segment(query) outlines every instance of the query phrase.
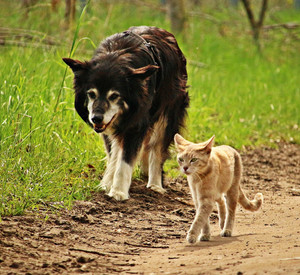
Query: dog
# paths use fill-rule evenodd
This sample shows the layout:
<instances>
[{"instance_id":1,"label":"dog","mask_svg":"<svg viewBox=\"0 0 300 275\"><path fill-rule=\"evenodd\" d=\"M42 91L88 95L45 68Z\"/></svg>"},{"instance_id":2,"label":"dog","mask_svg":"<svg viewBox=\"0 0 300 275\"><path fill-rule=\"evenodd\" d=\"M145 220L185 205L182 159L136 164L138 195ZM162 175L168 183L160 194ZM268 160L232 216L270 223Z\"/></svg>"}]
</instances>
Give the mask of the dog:
<instances>
[{"instance_id":1,"label":"dog","mask_svg":"<svg viewBox=\"0 0 300 275\"><path fill-rule=\"evenodd\" d=\"M155 27L140 26L130 28L126 31L112 35L101 42L90 61L83 62L68 58L63 58L64 62L71 68L74 74L75 108L82 119L98 133L103 136L107 154L107 166L99 187L103 188L109 196L119 201L128 199L134 165L137 159L141 159L141 170L148 178L147 187L159 193L164 193L163 182L163 165L169 154L168 149L175 135L183 127L189 103L189 96L187 91L187 81L186 60L173 35L165 30Z\"/></svg>"}]
</instances>

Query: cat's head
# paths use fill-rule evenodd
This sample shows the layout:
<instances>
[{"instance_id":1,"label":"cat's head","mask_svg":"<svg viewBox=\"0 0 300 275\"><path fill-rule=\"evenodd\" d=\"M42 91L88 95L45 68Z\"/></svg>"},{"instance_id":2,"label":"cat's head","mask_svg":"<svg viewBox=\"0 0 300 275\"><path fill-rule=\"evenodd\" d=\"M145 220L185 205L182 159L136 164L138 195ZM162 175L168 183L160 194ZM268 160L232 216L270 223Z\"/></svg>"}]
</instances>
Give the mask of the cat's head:
<instances>
[{"instance_id":1,"label":"cat's head","mask_svg":"<svg viewBox=\"0 0 300 275\"><path fill-rule=\"evenodd\" d=\"M177 156L177 160L180 167L181 172L185 173L186 175L190 175L196 173L200 173L206 169L210 157L213 144L215 135L208 140L204 142L200 143L195 143L185 140L180 134L176 134L174 138L175 146L178 152Z\"/></svg>"}]
</instances>

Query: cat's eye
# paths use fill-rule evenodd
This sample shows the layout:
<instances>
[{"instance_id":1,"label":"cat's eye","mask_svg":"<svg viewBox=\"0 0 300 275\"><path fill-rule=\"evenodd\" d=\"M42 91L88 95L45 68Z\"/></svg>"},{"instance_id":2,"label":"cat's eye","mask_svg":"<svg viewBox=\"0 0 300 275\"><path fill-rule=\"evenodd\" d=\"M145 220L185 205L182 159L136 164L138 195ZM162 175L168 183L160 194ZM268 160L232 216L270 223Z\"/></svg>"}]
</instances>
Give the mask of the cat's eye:
<instances>
[{"instance_id":1,"label":"cat's eye","mask_svg":"<svg viewBox=\"0 0 300 275\"><path fill-rule=\"evenodd\" d=\"M114 93L110 95L108 99L111 101L112 101L116 100L119 96L119 94L118 93Z\"/></svg>"},{"instance_id":2,"label":"cat's eye","mask_svg":"<svg viewBox=\"0 0 300 275\"><path fill-rule=\"evenodd\" d=\"M182 163L184 161L183 158L178 158L178 162Z\"/></svg>"},{"instance_id":3,"label":"cat's eye","mask_svg":"<svg viewBox=\"0 0 300 275\"><path fill-rule=\"evenodd\" d=\"M87 93L90 98L91 99L95 99L96 97L96 93L92 90L88 91Z\"/></svg>"},{"instance_id":4,"label":"cat's eye","mask_svg":"<svg viewBox=\"0 0 300 275\"><path fill-rule=\"evenodd\" d=\"M189 161L192 163L196 162L197 160L198 162L198 158L193 158Z\"/></svg>"}]
</instances>

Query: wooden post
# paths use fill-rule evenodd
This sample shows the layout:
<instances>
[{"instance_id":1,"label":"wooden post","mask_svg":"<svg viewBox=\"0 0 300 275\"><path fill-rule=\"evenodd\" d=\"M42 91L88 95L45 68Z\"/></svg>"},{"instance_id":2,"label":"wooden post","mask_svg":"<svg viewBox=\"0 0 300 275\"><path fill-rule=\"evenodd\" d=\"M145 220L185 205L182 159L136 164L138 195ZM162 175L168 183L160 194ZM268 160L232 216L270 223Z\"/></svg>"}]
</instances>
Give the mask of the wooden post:
<instances>
[{"instance_id":1,"label":"wooden post","mask_svg":"<svg viewBox=\"0 0 300 275\"><path fill-rule=\"evenodd\" d=\"M261 53L261 47L259 39L260 37L260 32L262 28L267 8L268 2L268 0L262 0L262 5L258 21L255 20L254 15L252 10L251 5L249 0L241 0L245 8L249 21L251 27L253 32L253 38L259 52Z\"/></svg>"},{"instance_id":2,"label":"wooden post","mask_svg":"<svg viewBox=\"0 0 300 275\"><path fill-rule=\"evenodd\" d=\"M171 23L171 28L172 32L177 33L183 33L185 29L186 21L185 5L185 1L183 0L167 0L167 15Z\"/></svg>"},{"instance_id":3,"label":"wooden post","mask_svg":"<svg viewBox=\"0 0 300 275\"><path fill-rule=\"evenodd\" d=\"M65 2L66 4L65 19L69 26L72 24L75 18L76 8L76 0L66 0Z\"/></svg>"},{"instance_id":4,"label":"wooden post","mask_svg":"<svg viewBox=\"0 0 300 275\"><path fill-rule=\"evenodd\" d=\"M51 5L52 11L57 12L58 11L58 7L60 0L51 0Z\"/></svg>"}]
</instances>

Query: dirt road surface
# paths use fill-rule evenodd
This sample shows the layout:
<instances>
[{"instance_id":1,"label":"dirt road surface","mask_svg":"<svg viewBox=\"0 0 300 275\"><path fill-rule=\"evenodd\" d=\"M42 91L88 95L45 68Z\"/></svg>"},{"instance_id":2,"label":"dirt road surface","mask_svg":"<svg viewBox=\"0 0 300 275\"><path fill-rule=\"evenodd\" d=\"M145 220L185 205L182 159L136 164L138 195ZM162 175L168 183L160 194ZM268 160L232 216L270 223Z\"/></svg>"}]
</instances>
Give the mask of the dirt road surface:
<instances>
[{"instance_id":1,"label":"dirt road surface","mask_svg":"<svg viewBox=\"0 0 300 275\"><path fill-rule=\"evenodd\" d=\"M34 212L28 212L25 216L15 217L4 217L0 223L0 274L241 274L300 274L300 145L280 144L278 149L262 148L248 151L242 154L244 166L243 188L251 200L258 191L264 194L264 204L261 210L254 213L248 212L238 207L233 237L223 238L219 236L218 219L216 212L211 215L212 239L208 242L200 242L191 246L184 239L195 214L186 180L182 178L176 179L168 179L166 183L167 195L160 195L146 189L144 181L136 181L132 184L130 201L117 202L100 193L95 194L92 201L78 201L71 210L50 211L42 208ZM52 209L58 206L54 203Z\"/></svg>"}]
</instances>

